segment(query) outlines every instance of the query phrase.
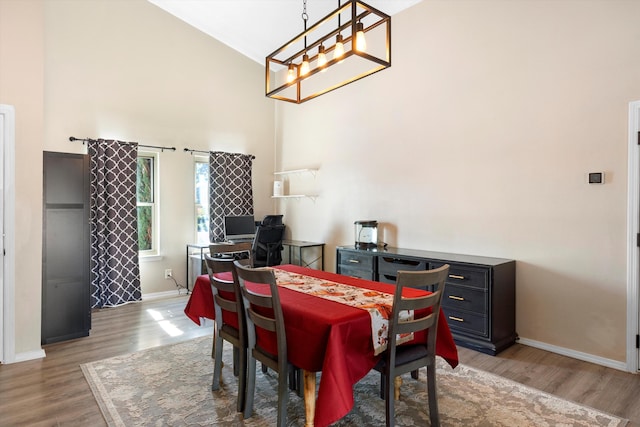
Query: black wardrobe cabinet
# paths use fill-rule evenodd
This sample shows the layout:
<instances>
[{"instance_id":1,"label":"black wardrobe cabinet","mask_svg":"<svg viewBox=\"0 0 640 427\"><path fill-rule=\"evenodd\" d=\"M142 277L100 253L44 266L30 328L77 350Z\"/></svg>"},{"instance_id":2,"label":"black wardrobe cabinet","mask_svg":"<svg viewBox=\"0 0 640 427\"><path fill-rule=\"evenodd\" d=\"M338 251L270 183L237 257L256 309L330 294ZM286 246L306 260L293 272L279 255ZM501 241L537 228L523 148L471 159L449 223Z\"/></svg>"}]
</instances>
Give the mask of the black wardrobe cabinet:
<instances>
[{"instance_id":1,"label":"black wardrobe cabinet","mask_svg":"<svg viewBox=\"0 0 640 427\"><path fill-rule=\"evenodd\" d=\"M72 339L89 335L91 319L90 298L89 202L89 155L49 152L44 152L43 165L43 239L42 262L42 328L41 343L46 344Z\"/></svg>"}]
</instances>

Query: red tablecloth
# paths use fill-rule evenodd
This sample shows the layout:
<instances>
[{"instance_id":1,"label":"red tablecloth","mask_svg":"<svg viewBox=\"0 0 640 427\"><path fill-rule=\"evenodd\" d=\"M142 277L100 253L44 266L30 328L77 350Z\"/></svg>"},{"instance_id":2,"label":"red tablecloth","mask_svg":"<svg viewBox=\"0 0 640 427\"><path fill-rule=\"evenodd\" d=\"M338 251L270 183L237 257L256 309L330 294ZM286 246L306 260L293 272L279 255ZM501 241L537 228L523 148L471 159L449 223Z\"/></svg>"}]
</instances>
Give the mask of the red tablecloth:
<instances>
[{"instance_id":1,"label":"red tablecloth","mask_svg":"<svg viewBox=\"0 0 640 427\"><path fill-rule=\"evenodd\" d=\"M315 426L326 426L345 416L353 406L353 386L371 370L378 360L373 354L370 316L367 311L281 287L280 296L286 327L289 360L297 367L314 372L322 371L316 403ZM213 299L208 276L204 275L198 278L184 313L199 325L201 317L214 319ZM395 286L292 265L285 265L276 267L288 271L364 288L393 293ZM441 311L438 326L436 352L454 368L458 363L457 349L445 318ZM421 290L405 289L405 296ZM425 339L424 335L415 339Z\"/></svg>"}]
</instances>

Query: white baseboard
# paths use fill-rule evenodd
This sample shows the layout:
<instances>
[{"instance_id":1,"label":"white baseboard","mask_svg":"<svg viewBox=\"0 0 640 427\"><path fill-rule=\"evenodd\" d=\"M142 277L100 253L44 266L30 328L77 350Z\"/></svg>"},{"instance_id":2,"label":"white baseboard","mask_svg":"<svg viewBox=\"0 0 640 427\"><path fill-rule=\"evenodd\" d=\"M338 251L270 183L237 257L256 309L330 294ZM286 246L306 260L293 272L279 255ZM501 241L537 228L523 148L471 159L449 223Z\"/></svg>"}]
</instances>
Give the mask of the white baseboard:
<instances>
[{"instance_id":1,"label":"white baseboard","mask_svg":"<svg viewBox=\"0 0 640 427\"><path fill-rule=\"evenodd\" d=\"M38 350L35 350L27 352L21 353L16 354L13 360L5 362L7 364L22 362L32 360L44 358L47 356L43 348Z\"/></svg>"},{"instance_id":2,"label":"white baseboard","mask_svg":"<svg viewBox=\"0 0 640 427\"><path fill-rule=\"evenodd\" d=\"M569 349L521 337L517 342L521 344L526 345L565 356L584 361L615 369L627 372L630 372L626 364L626 363L615 360L605 358L596 356L590 354Z\"/></svg>"},{"instance_id":3,"label":"white baseboard","mask_svg":"<svg viewBox=\"0 0 640 427\"><path fill-rule=\"evenodd\" d=\"M167 291L151 293L143 294L142 296L142 300L145 301L157 299L173 297L180 296L186 296L188 295L184 292L180 292L179 294L178 290L170 290L172 291Z\"/></svg>"}]
</instances>

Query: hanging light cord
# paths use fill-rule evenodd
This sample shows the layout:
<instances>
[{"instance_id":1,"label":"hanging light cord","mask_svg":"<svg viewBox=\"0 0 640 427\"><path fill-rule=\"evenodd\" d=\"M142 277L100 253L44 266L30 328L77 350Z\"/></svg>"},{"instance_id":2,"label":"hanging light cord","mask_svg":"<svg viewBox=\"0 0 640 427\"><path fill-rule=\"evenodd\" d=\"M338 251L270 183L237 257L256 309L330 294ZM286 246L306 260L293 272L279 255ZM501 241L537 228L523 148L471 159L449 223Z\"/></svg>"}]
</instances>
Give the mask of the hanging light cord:
<instances>
[{"instance_id":1,"label":"hanging light cord","mask_svg":"<svg viewBox=\"0 0 640 427\"><path fill-rule=\"evenodd\" d=\"M306 33L307 29L307 22L308 18L307 9L307 0L303 0L303 11L301 16L303 20L304 24L304 30ZM305 51L306 53L307 43L307 37L305 34L304 41L304 45Z\"/></svg>"}]
</instances>

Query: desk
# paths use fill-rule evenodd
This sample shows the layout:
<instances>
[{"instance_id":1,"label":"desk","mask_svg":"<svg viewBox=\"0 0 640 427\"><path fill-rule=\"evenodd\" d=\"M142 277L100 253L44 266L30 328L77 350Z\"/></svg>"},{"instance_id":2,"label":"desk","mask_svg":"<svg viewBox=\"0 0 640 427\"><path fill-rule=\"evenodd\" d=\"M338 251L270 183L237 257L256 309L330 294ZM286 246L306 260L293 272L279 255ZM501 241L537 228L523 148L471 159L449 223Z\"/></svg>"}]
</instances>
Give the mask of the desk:
<instances>
[{"instance_id":1,"label":"desk","mask_svg":"<svg viewBox=\"0 0 640 427\"><path fill-rule=\"evenodd\" d=\"M321 372L315 408L315 426L327 426L345 416L353 406L353 386L374 367L378 359L373 354L370 316L367 311L281 287L280 296L286 327L289 360L296 366L310 373ZM214 318L214 312L211 288L208 276L204 275L198 278L184 313L199 325L201 317ZM292 265L277 266L283 270L368 289L392 293L395 286ZM437 354L442 357L454 368L458 362L457 350L445 318L441 311L438 325ZM407 288L407 294L421 291ZM422 336L416 339L426 339Z\"/></svg>"},{"instance_id":2,"label":"desk","mask_svg":"<svg viewBox=\"0 0 640 427\"><path fill-rule=\"evenodd\" d=\"M320 270L324 270L324 243L306 241L290 240L283 240L282 245L288 248L288 258L287 260L289 264L295 264L300 266L313 268L312 264L320 263ZM312 248L319 248L320 252L320 255L311 260L305 260L302 254ZM294 262L294 249L297 250L297 263Z\"/></svg>"},{"instance_id":3,"label":"desk","mask_svg":"<svg viewBox=\"0 0 640 427\"><path fill-rule=\"evenodd\" d=\"M205 244L186 244L186 280L185 284L188 294L190 290L190 285L195 285L198 276L206 273L206 269L203 264L204 260L204 255L209 253L209 243Z\"/></svg>"}]
</instances>

